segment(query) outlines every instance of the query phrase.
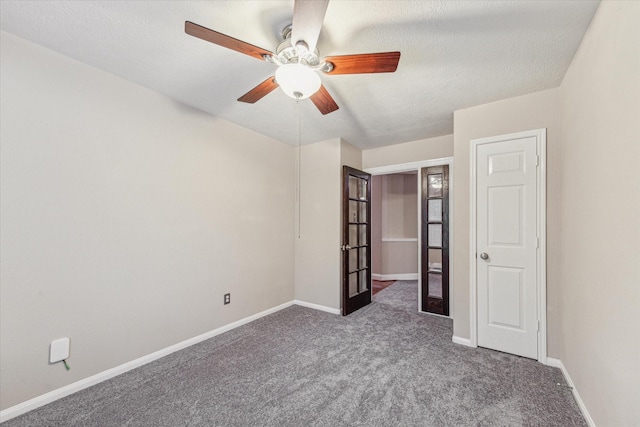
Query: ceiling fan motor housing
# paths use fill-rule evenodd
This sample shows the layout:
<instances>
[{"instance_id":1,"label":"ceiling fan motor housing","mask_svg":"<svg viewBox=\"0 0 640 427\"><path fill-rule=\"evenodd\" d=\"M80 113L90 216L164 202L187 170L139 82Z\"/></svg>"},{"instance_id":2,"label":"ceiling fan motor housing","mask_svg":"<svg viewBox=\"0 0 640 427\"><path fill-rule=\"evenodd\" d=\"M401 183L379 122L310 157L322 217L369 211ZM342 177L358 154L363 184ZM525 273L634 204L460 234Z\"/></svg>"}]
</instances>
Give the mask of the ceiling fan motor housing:
<instances>
[{"instance_id":1,"label":"ceiling fan motor housing","mask_svg":"<svg viewBox=\"0 0 640 427\"><path fill-rule=\"evenodd\" d=\"M319 53L317 49L310 51L306 42L302 41L299 42L294 46L291 39L291 25L288 25L282 32L284 38L277 47L276 53L273 57L275 63L279 65L294 63L299 63L314 68L320 65L319 57Z\"/></svg>"}]
</instances>

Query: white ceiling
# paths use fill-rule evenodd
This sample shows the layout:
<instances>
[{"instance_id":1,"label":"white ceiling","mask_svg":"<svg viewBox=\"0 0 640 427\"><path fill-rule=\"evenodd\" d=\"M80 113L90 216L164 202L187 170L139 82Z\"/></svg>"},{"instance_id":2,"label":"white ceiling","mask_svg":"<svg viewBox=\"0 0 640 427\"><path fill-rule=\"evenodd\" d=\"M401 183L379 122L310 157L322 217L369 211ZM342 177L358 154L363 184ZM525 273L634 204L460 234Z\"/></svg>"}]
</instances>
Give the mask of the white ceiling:
<instances>
[{"instance_id":1,"label":"white ceiling","mask_svg":"<svg viewBox=\"0 0 640 427\"><path fill-rule=\"evenodd\" d=\"M271 51L275 50L282 28L292 20L293 1L238 0L188 1L0 1L0 28L41 45L156 91L176 100L287 143L297 144L298 107L301 115L303 144L339 137L363 149L423 139L453 133L453 111L553 87L559 85L598 5L597 1L362 1L332 0L329 4L318 45L321 56L392 51L402 52L396 73L322 76L323 83L341 108L323 117L308 99L298 104L278 89L255 104L239 103L236 99L274 73L276 66L186 35L183 23L188 20Z\"/></svg>"}]
</instances>

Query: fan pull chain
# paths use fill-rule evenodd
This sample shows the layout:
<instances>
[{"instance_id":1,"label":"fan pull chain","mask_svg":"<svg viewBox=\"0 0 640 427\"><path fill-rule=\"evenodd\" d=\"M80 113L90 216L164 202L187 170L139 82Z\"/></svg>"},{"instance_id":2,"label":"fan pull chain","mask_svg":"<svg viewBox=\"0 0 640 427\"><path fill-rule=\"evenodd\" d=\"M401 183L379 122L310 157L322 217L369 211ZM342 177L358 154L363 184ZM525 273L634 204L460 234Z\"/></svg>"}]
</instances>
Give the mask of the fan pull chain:
<instances>
[{"instance_id":1,"label":"fan pull chain","mask_svg":"<svg viewBox=\"0 0 640 427\"><path fill-rule=\"evenodd\" d=\"M301 236L301 119L300 104L299 100L296 100L298 116L297 118L298 134L298 147L297 184L298 213L298 240Z\"/></svg>"}]
</instances>

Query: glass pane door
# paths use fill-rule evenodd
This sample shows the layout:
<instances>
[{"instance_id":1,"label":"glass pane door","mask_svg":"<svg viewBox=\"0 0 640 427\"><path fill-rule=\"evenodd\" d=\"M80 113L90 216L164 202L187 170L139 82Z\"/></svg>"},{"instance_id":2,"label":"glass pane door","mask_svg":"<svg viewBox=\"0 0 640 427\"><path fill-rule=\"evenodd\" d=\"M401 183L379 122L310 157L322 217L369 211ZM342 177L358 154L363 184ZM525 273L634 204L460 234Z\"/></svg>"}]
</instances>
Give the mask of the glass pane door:
<instances>
[{"instance_id":1,"label":"glass pane door","mask_svg":"<svg viewBox=\"0 0 640 427\"><path fill-rule=\"evenodd\" d=\"M449 255L448 232L449 221L448 214L448 166L437 166L422 169L422 258L422 311L445 315L449 316Z\"/></svg>"},{"instance_id":2,"label":"glass pane door","mask_svg":"<svg viewBox=\"0 0 640 427\"><path fill-rule=\"evenodd\" d=\"M346 315L371 302L371 256L369 243L370 239L370 228L369 221L371 209L370 204L370 174L345 166L343 172L343 243L342 247L343 259L343 268L342 313Z\"/></svg>"}]
</instances>

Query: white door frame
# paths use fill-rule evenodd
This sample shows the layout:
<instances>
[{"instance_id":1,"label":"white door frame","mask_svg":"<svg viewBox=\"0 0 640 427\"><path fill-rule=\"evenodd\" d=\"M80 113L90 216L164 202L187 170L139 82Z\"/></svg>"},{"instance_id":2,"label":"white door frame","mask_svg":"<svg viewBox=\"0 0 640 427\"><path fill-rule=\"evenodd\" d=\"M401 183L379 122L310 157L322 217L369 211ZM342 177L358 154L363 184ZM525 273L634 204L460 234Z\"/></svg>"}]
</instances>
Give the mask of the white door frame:
<instances>
[{"instance_id":1,"label":"white door frame","mask_svg":"<svg viewBox=\"0 0 640 427\"><path fill-rule=\"evenodd\" d=\"M453 289L453 260L454 240L453 213L454 187L453 179L454 157L445 157L436 159L384 166L368 168L362 170L374 176L413 171L417 171L418 189L418 252L418 257L417 261L418 269L418 313L444 317L453 317L454 294ZM442 316L438 314L430 313L422 311L422 269L420 255L421 257L422 239L422 208L421 204L422 186L420 168L439 166L444 165L449 166L449 252L449 316Z\"/></svg>"},{"instance_id":2,"label":"white door frame","mask_svg":"<svg viewBox=\"0 0 640 427\"><path fill-rule=\"evenodd\" d=\"M546 280L546 128L533 130L471 140L471 180L470 187L471 197L470 206L471 212L470 221L470 343L471 347L477 347L477 273L476 262L477 180L476 173L477 147L482 144L486 144L530 137L535 137L539 164L536 183L537 187L537 234L539 241L537 252L537 278L536 282L537 314L539 323L538 332L538 352L537 361L546 364L547 360L547 337Z\"/></svg>"}]
</instances>

